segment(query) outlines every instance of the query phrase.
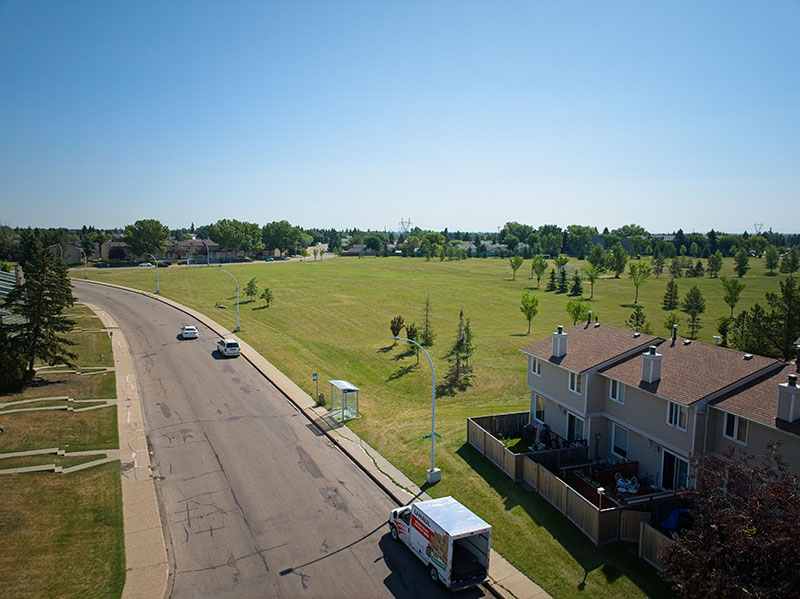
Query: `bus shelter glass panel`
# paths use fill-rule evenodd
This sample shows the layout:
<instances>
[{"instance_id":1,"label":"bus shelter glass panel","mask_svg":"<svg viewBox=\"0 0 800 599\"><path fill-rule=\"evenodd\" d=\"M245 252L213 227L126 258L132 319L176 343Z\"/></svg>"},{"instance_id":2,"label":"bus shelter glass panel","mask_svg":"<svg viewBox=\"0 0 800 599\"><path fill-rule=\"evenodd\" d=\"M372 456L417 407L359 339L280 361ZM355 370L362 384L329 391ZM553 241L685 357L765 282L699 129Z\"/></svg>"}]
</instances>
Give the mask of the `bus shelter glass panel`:
<instances>
[{"instance_id":1,"label":"bus shelter glass panel","mask_svg":"<svg viewBox=\"0 0 800 599\"><path fill-rule=\"evenodd\" d=\"M359 417L358 405L359 399L359 389L347 381L339 380L330 380L330 391L331 407L330 416L341 423Z\"/></svg>"}]
</instances>

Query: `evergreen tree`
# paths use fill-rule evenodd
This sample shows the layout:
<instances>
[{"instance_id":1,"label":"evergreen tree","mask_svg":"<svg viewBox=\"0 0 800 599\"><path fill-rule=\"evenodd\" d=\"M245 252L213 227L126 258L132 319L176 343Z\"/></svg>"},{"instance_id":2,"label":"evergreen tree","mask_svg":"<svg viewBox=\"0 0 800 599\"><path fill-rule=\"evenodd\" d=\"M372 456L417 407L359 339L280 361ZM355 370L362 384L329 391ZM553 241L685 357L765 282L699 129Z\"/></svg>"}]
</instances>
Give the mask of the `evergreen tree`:
<instances>
[{"instance_id":1,"label":"evergreen tree","mask_svg":"<svg viewBox=\"0 0 800 599\"><path fill-rule=\"evenodd\" d=\"M704 275L705 271L701 261L697 260L695 267L694 265L693 273L694 277L702 278Z\"/></svg>"},{"instance_id":2,"label":"evergreen tree","mask_svg":"<svg viewBox=\"0 0 800 599\"><path fill-rule=\"evenodd\" d=\"M779 265L779 255L778 251L775 246L770 244L766 249L764 254L765 266L767 268L769 276L773 276L775 270Z\"/></svg>"},{"instance_id":3,"label":"evergreen tree","mask_svg":"<svg viewBox=\"0 0 800 599\"><path fill-rule=\"evenodd\" d=\"M663 271L665 263L665 258L659 253L654 255L651 261L652 263L652 271L657 279Z\"/></svg>"},{"instance_id":4,"label":"evergreen tree","mask_svg":"<svg viewBox=\"0 0 800 599\"><path fill-rule=\"evenodd\" d=\"M682 260L680 256L676 256L671 260L669 269L669 273L673 279L676 278L681 278L683 275Z\"/></svg>"},{"instance_id":5,"label":"evergreen tree","mask_svg":"<svg viewBox=\"0 0 800 599\"><path fill-rule=\"evenodd\" d=\"M664 310L675 310L678 306L678 284L672 279L667 283L662 305Z\"/></svg>"},{"instance_id":6,"label":"evergreen tree","mask_svg":"<svg viewBox=\"0 0 800 599\"><path fill-rule=\"evenodd\" d=\"M551 269L548 282L546 286L546 291L555 291L557 287L556 280L556 276L555 269Z\"/></svg>"},{"instance_id":7,"label":"evergreen tree","mask_svg":"<svg viewBox=\"0 0 800 599\"><path fill-rule=\"evenodd\" d=\"M557 293L566 293L568 290L568 285L566 269L561 267L558 274L558 284Z\"/></svg>"},{"instance_id":8,"label":"evergreen tree","mask_svg":"<svg viewBox=\"0 0 800 599\"><path fill-rule=\"evenodd\" d=\"M10 327L0 323L0 365L0 392L3 393L17 391L30 381L22 345L16 342L15 337L11 336Z\"/></svg>"},{"instance_id":9,"label":"evergreen tree","mask_svg":"<svg viewBox=\"0 0 800 599\"><path fill-rule=\"evenodd\" d=\"M419 343L425 347L429 347L433 345L436 336L433 330L431 320L432 311L430 303L430 298L428 294L426 297L426 302L424 314L424 324Z\"/></svg>"},{"instance_id":10,"label":"evergreen tree","mask_svg":"<svg viewBox=\"0 0 800 599\"><path fill-rule=\"evenodd\" d=\"M6 332L7 337L12 337L22 347L27 366L27 376L29 381L35 372L34 365L37 358L50 365L64 362L68 364L77 356L67 348L75 343L62 336L70 331L76 323L62 314L64 309L73 305L74 301L68 276L67 266L62 262L55 263L52 254L41 245L37 238L28 237L28 245L24 250L27 258L23 266L25 277L24 283L13 289L7 296L5 305L25 319L24 323L9 326Z\"/></svg>"},{"instance_id":11,"label":"evergreen tree","mask_svg":"<svg viewBox=\"0 0 800 599\"><path fill-rule=\"evenodd\" d=\"M647 321L645 315L641 306L637 304L634 307L633 311L626 321L626 327L638 333L650 334L650 335L654 334L653 328L649 321Z\"/></svg>"},{"instance_id":12,"label":"evergreen tree","mask_svg":"<svg viewBox=\"0 0 800 599\"><path fill-rule=\"evenodd\" d=\"M722 316L717 321L717 331L721 337L721 347L728 347L728 337L733 325L734 319L726 316Z\"/></svg>"},{"instance_id":13,"label":"evergreen tree","mask_svg":"<svg viewBox=\"0 0 800 599\"><path fill-rule=\"evenodd\" d=\"M569 294L573 296L579 296L583 294L582 279L580 273L577 269L573 271L571 279L571 284Z\"/></svg>"},{"instance_id":14,"label":"evergreen tree","mask_svg":"<svg viewBox=\"0 0 800 599\"><path fill-rule=\"evenodd\" d=\"M678 325L680 322L680 316L675 312L673 311L668 313L666 317L663 325L670 335L672 334L674 329L674 325Z\"/></svg>"},{"instance_id":15,"label":"evergreen tree","mask_svg":"<svg viewBox=\"0 0 800 599\"><path fill-rule=\"evenodd\" d=\"M469 358L475 350L474 339L469 319L464 319L463 308L459 314L459 319L455 341L450 351L446 356L451 365L450 369L447 376L447 387L452 388L456 387L463 388L468 384L471 368L468 364Z\"/></svg>"},{"instance_id":16,"label":"evergreen tree","mask_svg":"<svg viewBox=\"0 0 800 599\"><path fill-rule=\"evenodd\" d=\"M413 351L416 357L416 364L420 363L419 362L419 347L415 344L410 342L411 341L416 341L419 333L415 323L405 324L406 332L406 338L409 339L408 345L410 350Z\"/></svg>"},{"instance_id":17,"label":"evergreen tree","mask_svg":"<svg viewBox=\"0 0 800 599\"><path fill-rule=\"evenodd\" d=\"M709 256L707 262L707 273L710 278L716 278L722 267L723 261L723 256L721 251L717 250L716 249L715 253Z\"/></svg>"},{"instance_id":18,"label":"evergreen tree","mask_svg":"<svg viewBox=\"0 0 800 599\"><path fill-rule=\"evenodd\" d=\"M780 272L792 275L800 268L800 246L796 246L785 253L781 261Z\"/></svg>"},{"instance_id":19,"label":"evergreen tree","mask_svg":"<svg viewBox=\"0 0 800 599\"><path fill-rule=\"evenodd\" d=\"M695 284L686 295L683 301L682 308L690 317L690 339L695 339L697 332L701 327L700 322L700 316L705 310L705 301L703 295Z\"/></svg>"}]
</instances>

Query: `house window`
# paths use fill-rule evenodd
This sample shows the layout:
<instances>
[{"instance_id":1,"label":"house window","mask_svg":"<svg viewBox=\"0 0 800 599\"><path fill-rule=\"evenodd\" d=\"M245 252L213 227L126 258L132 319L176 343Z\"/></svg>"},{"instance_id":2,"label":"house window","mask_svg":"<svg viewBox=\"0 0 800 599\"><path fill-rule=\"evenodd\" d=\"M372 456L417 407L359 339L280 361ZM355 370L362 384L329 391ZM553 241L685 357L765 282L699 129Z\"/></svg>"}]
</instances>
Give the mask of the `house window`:
<instances>
[{"instance_id":1,"label":"house window","mask_svg":"<svg viewBox=\"0 0 800 599\"><path fill-rule=\"evenodd\" d=\"M571 372L569 374L569 390L577 394L581 394L582 384L582 378L580 374Z\"/></svg>"},{"instance_id":2,"label":"house window","mask_svg":"<svg viewBox=\"0 0 800 599\"><path fill-rule=\"evenodd\" d=\"M677 456L664 449L663 454L662 481L661 486L665 489L675 490L688 487L688 478L689 466L688 461Z\"/></svg>"},{"instance_id":3,"label":"house window","mask_svg":"<svg viewBox=\"0 0 800 599\"><path fill-rule=\"evenodd\" d=\"M682 431L686 431L687 418L688 412L687 407L676 403L668 401L667 404L667 424Z\"/></svg>"},{"instance_id":4,"label":"house window","mask_svg":"<svg viewBox=\"0 0 800 599\"><path fill-rule=\"evenodd\" d=\"M534 419L539 422L544 422L545 414L545 398L538 394L534 394Z\"/></svg>"},{"instance_id":5,"label":"house window","mask_svg":"<svg viewBox=\"0 0 800 599\"><path fill-rule=\"evenodd\" d=\"M612 425L612 453L621 458L627 458L628 450L628 430L614 423Z\"/></svg>"},{"instance_id":6,"label":"house window","mask_svg":"<svg viewBox=\"0 0 800 599\"><path fill-rule=\"evenodd\" d=\"M568 414L567 433L567 441L581 440L584 439L584 420L571 413Z\"/></svg>"},{"instance_id":7,"label":"house window","mask_svg":"<svg viewBox=\"0 0 800 599\"><path fill-rule=\"evenodd\" d=\"M739 417L732 414L725 414L725 423L723 436L736 442L741 444L746 445L747 441L747 431L748 427L747 422Z\"/></svg>"},{"instance_id":8,"label":"house window","mask_svg":"<svg viewBox=\"0 0 800 599\"><path fill-rule=\"evenodd\" d=\"M537 358L533 357L531 363L531 373L537 376L541 376L541 361Z\"/></svg>"},{"instance_id":9,"label":"house window","mask_svg":"<svg viewBox=\"0 0 800 599\"><path fill-rule=\"evenodd\" d=\"M620 403L624 404L624 385L618 381L612 379L610 382L610 391L609 395L610 399Z\"/></svg>"}]
</instances>

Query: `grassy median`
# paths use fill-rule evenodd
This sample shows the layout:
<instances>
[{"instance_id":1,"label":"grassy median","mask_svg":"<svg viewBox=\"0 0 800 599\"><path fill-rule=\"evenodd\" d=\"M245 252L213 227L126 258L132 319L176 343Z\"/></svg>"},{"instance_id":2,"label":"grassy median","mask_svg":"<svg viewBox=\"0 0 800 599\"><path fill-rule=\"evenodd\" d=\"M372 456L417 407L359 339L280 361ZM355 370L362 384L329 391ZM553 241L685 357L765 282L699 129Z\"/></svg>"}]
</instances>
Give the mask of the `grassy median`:
<instances>
[{"instance_id":1,"label":"grassy median","mask_svg":"<svg viewBox=\"0 0 800 599\"><path fill-rule=\"evenodd\" d=\"M567 295L543 292L529 276L531 263L527 260L513 281L507 259L474 259L455 261L391 258L342 258L333 260L224 266L237 277L242 290L251 278L274 292L275 302L271 308L242 296L240 335L307 392L316 392L311 373L319 372L320 391L328 394L327 379L346 379L360 388L361 417L350 426L418 484L423 485L429 461L429 442L421 438L430 428L431 372L424 355L419 363L404 343L393 343L388 323L398 314L422 327L426 297L430 297L435 343L430 351L439 381L449 368L445 356L453 343L460 309L471 321L477 348L469 363L474 367L473 384L466 391L437 398L437 466L443 470L443 481L429 491L436 496L452 494L495 526L494 547L555 597L657 597L671 594L654 572L621 544L598 549L542 499L514 484L466 444L466 417L528 409L529 393L525 384L526 361L518 349L550 334L558 324L571 325L565 310ZM213 267L160 268L160 293L200 311L232 329L235 323L235 289L230 277ZM622 327L632 310L634 286L626 274L619 279L607 276L596 283L593 302L586 302L602 322ZM708 303L699 339L711 342L717 317L729 314L719 279L678 279L680 297L697 284ZM662 274L641 286L638 300L658 334L666 335L661 301L669 277ZM763 300L764 292L776 290L781 277L769 277L754 259L737 311ZM154 291L154 269L94 270L91 278ZM529 290L541 300L530 336L519 306L522 293ZM722 275L733 276L732 261L726 259ZM688 331L684 314L680 333ZM567 268L583 264L572 259Z\"/></svg>"}]
</instances>

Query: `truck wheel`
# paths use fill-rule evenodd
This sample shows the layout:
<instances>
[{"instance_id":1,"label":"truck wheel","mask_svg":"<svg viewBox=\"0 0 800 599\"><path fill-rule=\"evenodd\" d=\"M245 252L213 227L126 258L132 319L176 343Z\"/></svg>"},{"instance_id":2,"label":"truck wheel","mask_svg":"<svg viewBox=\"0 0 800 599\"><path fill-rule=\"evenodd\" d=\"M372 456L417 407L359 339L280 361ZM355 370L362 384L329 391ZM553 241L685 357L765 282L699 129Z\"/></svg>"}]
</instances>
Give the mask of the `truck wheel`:
<instances>
[{"instance_id":1,"label":"truck wheel","mask_svg":"<svg viewBox=\"0 0 800 599\"><path fill-rule=\"evenodd\" d=\"M390 530L392 539L395 541L399 541L399 536L397 528L393 525L390 525Z\"/></svg>"},{"instance_id":2,"label":"truck wheel","mask_svg":"<svg viewBox=\"0 0 800 599\"><path fill-rule=\"evenodd\" d=\"M437 569L433 566L430 566L429 571L430 577L432 581L432 582L436 583L439 581L439 577Z\"/></svg>"}]
</instances>

